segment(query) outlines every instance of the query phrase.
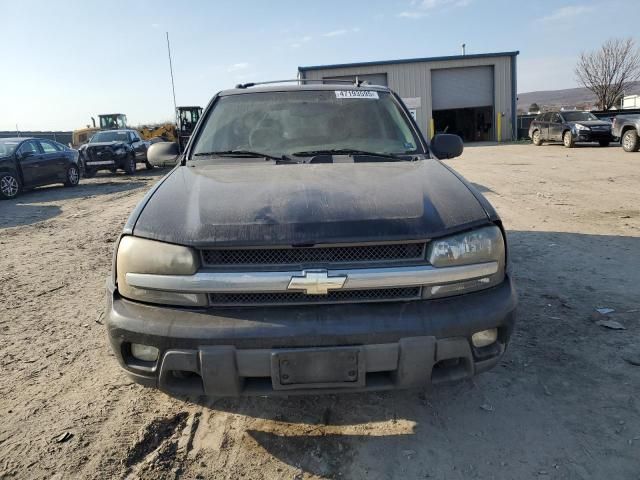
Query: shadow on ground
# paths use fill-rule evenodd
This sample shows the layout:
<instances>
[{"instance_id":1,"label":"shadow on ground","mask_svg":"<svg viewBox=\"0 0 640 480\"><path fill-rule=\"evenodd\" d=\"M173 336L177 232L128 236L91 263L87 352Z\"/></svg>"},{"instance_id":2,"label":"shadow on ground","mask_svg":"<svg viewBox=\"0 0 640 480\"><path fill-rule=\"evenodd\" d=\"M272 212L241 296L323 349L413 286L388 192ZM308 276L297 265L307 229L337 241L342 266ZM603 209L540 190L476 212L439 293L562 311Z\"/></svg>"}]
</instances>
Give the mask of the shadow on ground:
<instances>
[{"instance_id":1,"label":"shadow on ground","mask_svg":"<svg viewBox=\"0 0 640 480\"><path fill-rule=\"evenodd\" d=\"M531 478L552 471L560 478L601 478L606 475L625 479L637 472L640 442L632 440L640 429L640 404L636 399L640 368L625 362L624 352L637 347L640 324L636 312L640 295L640 238L555 232L511 231L509 252L520 295L519 318L511 346L496 369L461 383L441 386L429 392L405 391L342 395L205 400L197 402L214 412L247 417L246 435L271 456L309 474L332 478L425 478ZM597 325L593 316L596 306L614 307L612 317L627 328L617 332Z\"/></svg>"},{"instance_id":2,"label":"shadow on ground","mask_svg":"<svg viewBox=\"0 0 640 480\"><path fill-rule=\"evenodd\" d=\"M49 204L55 202L60 202L71 199L77 199L130 191L150 186L149 180L156 177L148 175L144 178L135 177L126 181L120 181L100 178L96 180L86 181L75 187L54 186L42 187L26 191L13 200L4 200L0 202L0 228L29 225L53 218L62 212L60 206Z\"/></svg>"}]
</instances>

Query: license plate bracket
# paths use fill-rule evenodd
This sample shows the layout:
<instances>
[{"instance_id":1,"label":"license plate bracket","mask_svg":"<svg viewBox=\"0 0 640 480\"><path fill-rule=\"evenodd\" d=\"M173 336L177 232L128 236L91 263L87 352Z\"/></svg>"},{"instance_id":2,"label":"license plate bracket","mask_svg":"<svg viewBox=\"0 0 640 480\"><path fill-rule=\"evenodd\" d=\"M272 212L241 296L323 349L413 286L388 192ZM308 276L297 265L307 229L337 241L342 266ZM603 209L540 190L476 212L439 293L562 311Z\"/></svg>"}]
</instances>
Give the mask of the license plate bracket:
<instances>
[{"instance_id":1,"label":"license plate bracket","mask_svg":"<svg viewBox=\"0 0 640 480\"><path fill-rule=\"evenodd\" d=\"M328 347L326 348L311 348L279 350L272 352L271 359L272 387L276 390L326 388L351 388L364 387L366 373L364 355L361 347Z\"/></svg>"}]
</instances>

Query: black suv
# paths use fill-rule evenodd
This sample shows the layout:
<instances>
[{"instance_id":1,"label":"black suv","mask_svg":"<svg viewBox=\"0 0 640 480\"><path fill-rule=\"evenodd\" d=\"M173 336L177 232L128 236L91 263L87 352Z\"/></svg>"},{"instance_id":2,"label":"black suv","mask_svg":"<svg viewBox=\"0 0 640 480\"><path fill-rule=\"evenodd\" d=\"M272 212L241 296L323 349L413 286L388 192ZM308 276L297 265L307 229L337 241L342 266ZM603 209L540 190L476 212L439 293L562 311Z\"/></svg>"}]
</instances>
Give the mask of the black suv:
<instances>
[{"instance_id":1,"label":"black suv","mask_svg":"<svg viewBox=\"0 0 640 480\"><path fill-rule=\"evenodd\" d=\"M138 132L132 129L103 130L96 133L87 144L82 145L79 149L83 171L83 177L92 178L98 170L107 169L114 173L117 169L121 169L130 175L136 172L136 163L145 163L147 170L154 167L147 161L147 153L149 142L142 140Z\"/></svg>"},{"instance_id":2,"label":"black suv","mask_svg":"<svg viewBox=\"0 0 640 480\"><path fill-rule=\"evenodd\" d=\"M601 120L591 113L584 111L563 111L559 112L549 112L538 115L532 122L529 129L529 135L534 145L539 146L545 141L562 141L565 147L571 148L578 142L596 142L603 147L608 146L613 139L611 132L611 122Z\"/></svg>"},{"instance_id":3,"label":"black suv","mask_svg":"<svg viewBox=\"0 0 640 480\"><path fill-rule=\"evenodd\" d=\"M185 153L178 157L176 143L156 143L149 148L149 160L156 165L177 161L177 166L151 189L131 214L117 243L107 291L106 323L111 344L122 367L138 382L173 393L218 396L304 392L332 392L415 387L467 378L496 366L506 349L515 321L516 294L507 265L507 243L500 217L475 187L438 159L461 155L463 142L456 135L436 135L429 146L400 98L388 88L347 84L244 86L218 93L206 108Z\"/></svg>"}]
</instances>

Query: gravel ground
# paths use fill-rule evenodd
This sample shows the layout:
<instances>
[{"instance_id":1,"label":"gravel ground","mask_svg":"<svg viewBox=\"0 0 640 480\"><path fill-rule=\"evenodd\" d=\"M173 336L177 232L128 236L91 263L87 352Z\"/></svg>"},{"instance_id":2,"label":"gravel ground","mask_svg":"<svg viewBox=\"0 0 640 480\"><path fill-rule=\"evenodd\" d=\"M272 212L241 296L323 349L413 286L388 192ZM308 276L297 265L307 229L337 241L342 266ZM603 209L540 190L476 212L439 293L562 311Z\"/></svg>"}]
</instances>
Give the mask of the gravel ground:
<instances>
[{"instance_id":1,"label":"gravel ground","mask_svg":"<svg viewBox=\"0 0 640 480\"><path fill-rule=\"evenodd\" d=\"M76 188L48 187L26 193L17 200L0 203L0 478L372 478L479 478L640 479L640 365L640 308L640 154L625 154L620 147L565 149L558 145L470 146L461 157L447 162L478 186L498 209L509 232L510 250L520 295L519 322L511 347L499 367L472 380L424 392L413 391L335 396L188 401L139 387L122 374L107 344L102 318L104 282L109 270L114 240L132 208L164 172L140 172L134 177L102 174ZM618 321L626 330L611 330L595 324L600 320ZM600 316L595 308L610 307L616 311Z\"/></svg>"}]
</instances>

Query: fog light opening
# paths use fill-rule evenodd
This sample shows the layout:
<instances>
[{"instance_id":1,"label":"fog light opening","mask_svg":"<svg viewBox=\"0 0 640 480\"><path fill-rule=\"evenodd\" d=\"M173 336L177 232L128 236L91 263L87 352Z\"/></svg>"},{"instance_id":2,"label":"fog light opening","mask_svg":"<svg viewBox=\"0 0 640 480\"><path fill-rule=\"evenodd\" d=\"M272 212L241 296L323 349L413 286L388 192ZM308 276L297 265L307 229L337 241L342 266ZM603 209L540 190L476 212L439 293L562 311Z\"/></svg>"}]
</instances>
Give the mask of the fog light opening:
<instances>
[{"instance_id":1,"label":"fog light opening","mask_svg":"<svg viewBox=\"0 0 640 480\"><path fill-rule=\"evenodd\" d=\"M153 362L157 360L159 352L158 348L152 346L132 343L131 346L131 355L136 359L142 361L149 362Z\"/></svg>"},{"instance_id":2,"label":"fog light opening","mask_svg":"<svg viewBox=\"0 0 640 480\"><path fill-rule=\"evenodd\" d=\"M493 328L474 333L471 338L473 346L477 348L480 348L488 346L496 342L497 341L498 333L497 328Z\"/></svg>"}]
</instances>

